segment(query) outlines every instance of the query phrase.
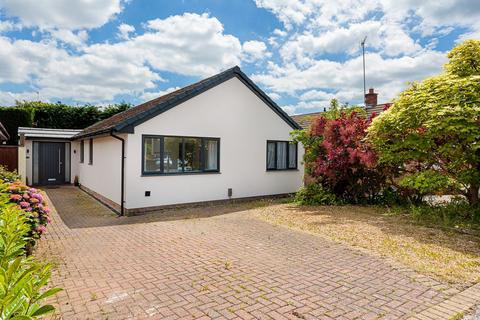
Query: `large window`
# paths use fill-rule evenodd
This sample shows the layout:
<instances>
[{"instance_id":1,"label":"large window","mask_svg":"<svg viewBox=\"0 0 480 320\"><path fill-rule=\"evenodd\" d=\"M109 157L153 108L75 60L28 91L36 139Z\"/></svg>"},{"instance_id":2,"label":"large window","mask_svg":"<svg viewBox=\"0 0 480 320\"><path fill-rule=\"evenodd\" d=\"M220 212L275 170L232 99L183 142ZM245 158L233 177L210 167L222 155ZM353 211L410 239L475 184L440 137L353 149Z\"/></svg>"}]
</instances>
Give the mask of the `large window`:
<instances>
[{"instance_id":1,"label":"large window","mask_svg":"<svg viewBox=\"0 0 480 320\"><path fill-rule=\"evenodd\" d=\"M216 138L187 137L167 136L143 136L143 149L142 174L146 175L165 174L193 173L212 172L218 172L220 155L219 144L220 140Z\"/></svg>"},{"instance_id":2,"label":"large window","mask_svg":"<svg viewBox=\"0 0 480 320\"><path fill-rule=\"evenodd\" d=\"M297 169L297 144L286 141L267 141L267 170L290 170Z\"/></svg>"}]
</instances>

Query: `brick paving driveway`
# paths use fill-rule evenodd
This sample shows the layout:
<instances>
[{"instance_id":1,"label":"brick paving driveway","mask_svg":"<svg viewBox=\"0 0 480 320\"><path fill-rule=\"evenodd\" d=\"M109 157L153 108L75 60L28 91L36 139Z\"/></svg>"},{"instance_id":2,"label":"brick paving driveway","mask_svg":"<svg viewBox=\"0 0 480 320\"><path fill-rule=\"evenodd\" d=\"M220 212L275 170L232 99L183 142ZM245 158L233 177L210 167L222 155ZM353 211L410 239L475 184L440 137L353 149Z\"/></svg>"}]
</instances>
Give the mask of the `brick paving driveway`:
<instances>
[{"instance_id":1,"label":"brick paving driveway","mask_svg":"<svg viewBox=\"0 0 480 320\"><path fill-rule=\"evenodd\" d=\"M57 318L70 319L281 319L391 319L406 318L448 298L446 287L411 271L394 266L377 257L304 233L268 224L253 217L253 209L235 212L230 206L230 213L211 217L179 220L162 219L162 213L141 218L118 218L103 212L100 227L67 226L57 213L53 212L54 221L36 254L56 263L56 268L53 275L53 284L66 289L56 297ZM64 218L70 215L89 215L81 212L84 208L100 212L102 206L74 187L46 190ZM66 206L76 199L76 206ZM143 223L142 219L155 222Z\"/></svg>"}]
</instances>

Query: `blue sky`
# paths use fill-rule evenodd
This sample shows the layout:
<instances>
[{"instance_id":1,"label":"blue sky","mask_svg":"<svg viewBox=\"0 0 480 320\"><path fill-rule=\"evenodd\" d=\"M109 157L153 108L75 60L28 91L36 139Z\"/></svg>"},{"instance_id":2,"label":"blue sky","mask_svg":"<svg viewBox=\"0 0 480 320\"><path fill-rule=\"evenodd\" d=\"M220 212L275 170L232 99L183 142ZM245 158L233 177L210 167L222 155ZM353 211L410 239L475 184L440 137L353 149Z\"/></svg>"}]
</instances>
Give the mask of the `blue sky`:
<instances>
[{"instance_id":1,"label":"blue sky","mask_svg":"<svg viewBox=\"0 0 480 320\"><path fill-rule=\"evenodd\" d=\"M387 0L354 0L336 1L314 0L189 0L177 1L111 0L81 1L59 0L0 0L0 105L12 105L17 100L61 101L74 104L105 104L124 101L135 104L148 100L233 66L238 65L287 112L294 114L318 111L328 106L330 99L336 98L345 103L361 103L363 90L360 42L367 35L367 85L379 91L379 102L388 102L411 81L420 80L440 72L448 51L463 39L480 39L480 0L401 1Z\"/></svg>"}]
</instances>

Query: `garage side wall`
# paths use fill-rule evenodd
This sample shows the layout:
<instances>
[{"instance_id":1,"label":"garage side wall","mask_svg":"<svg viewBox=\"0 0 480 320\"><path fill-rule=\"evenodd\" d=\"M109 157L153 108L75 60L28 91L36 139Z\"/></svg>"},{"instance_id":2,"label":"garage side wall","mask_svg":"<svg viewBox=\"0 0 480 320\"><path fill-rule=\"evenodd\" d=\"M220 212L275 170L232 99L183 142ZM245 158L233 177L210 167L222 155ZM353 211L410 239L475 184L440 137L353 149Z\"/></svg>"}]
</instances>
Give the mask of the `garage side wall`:
<instances>
[{"instance_id":1,"label":"garage side wall","mask_svg":"<svg viewBox=\"0 0 480 320\"><path fill-rule=\"evenodd\" d=\"M303 175L303 166L301 162L303 155L303 147L298 145L298 170L280 171L266 171L266 148L267 140L291 140L290 133L293 129L237 78L233 78L135 127L135 133L128 135L126 178L126 208L130 209L228 199L228 188L233 190L232 198L238 198L281 194L295 192L302 185ZM220 138L220 173L202 174L183 174L156 176L142 176L142 135L166 135ZM146 196L146 191L150 191L150 196Z\"/></svg>"}]
</instances>

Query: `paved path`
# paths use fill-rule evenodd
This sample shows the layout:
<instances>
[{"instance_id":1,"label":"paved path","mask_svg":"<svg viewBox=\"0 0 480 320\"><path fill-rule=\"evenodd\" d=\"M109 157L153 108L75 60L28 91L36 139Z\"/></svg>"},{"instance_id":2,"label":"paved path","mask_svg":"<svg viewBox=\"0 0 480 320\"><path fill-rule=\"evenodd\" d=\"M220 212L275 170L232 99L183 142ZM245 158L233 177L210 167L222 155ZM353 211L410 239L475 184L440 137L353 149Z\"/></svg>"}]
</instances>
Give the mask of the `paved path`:
<instances>
[{"instance_id":1,"label":"paved path","mask_svg":"<svg viewBox=\"0 0 480 320\"><path fill-rule=\"evenodd\" d=\"M136 218L135 223L124 223L122 219L100 213L104 221L114 221L99 227L86 227L88 220L81 227L69 228L54 211L53 222L37 253L57 264L52 283L65 289L57 298L58 316L67 319L331 319L392 319L407 318L449 298L444 286L409 270L393 267L381 259L311 235L268 224L254 218L250 211L233 212L233 207L228 207L229 214L200 218L142 223L141 218ZM94 214L82 212L87 208L95 211L95 206L102 206L87 196L84 200L90 204L68 209L64 204L86 195L74 188L47 189L48 195L59 208L72 211L62 213L63 218L73 214L84 218ZM162 219L163 213L144 218L149 221Z\"/></svg>"}]
</instances>

